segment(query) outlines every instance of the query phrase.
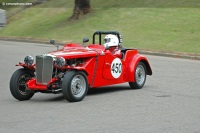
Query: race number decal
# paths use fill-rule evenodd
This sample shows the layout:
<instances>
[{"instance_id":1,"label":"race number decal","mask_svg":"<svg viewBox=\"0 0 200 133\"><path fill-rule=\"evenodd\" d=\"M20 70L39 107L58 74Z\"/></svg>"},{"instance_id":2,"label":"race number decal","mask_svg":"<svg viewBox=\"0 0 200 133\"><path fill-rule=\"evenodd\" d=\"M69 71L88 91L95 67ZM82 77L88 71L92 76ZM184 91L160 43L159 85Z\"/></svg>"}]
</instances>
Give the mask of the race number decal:
<instances>
[{"instance_id":1,"label":"race number decal","mask_svg":"<svg viewBox=\"0 0 200 133\"><path fill-rule=\"evenodd\" d=\"M122 63L120 59L119 58L115 58L112 62L111 67L111 73L114 78L119 78L122 72Z\"/></svg>"}]
</instances>

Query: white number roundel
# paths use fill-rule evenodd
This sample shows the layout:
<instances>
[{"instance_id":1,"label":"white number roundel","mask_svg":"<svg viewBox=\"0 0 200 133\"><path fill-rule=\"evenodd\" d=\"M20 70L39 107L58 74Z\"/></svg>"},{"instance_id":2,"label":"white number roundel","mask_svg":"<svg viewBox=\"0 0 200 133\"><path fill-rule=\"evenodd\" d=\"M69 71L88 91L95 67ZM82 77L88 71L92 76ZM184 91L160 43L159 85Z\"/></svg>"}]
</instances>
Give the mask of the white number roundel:
<instances>
[{"instance_id":1,"label":"white number roundel","mask_svg":"<svg viewBox=\"0 0 200 133\"><path fill-rule=\"evenodd\" d=\"M119 78L122 72L122 63L120 59L119 58L115 58L112 62L111 67L111 73L114 78Z\"/></svg>"}]
</instances>

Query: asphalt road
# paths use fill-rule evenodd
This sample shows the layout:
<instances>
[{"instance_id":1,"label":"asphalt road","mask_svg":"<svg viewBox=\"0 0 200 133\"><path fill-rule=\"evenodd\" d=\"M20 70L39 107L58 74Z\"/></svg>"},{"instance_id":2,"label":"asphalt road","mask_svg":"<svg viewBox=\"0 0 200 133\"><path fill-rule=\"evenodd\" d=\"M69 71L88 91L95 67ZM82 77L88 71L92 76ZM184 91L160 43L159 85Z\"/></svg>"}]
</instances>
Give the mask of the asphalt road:
<instances>
[{"instance_id":1,"label":"asphalt road","mask_svg":"<svg viewBox=\"0 0 200 133\"><path fill-rule=\"evenodd\" d=\"M148 76L145 86L139 90L133 90L129 88L128 84L122 84L115 86L105 87L90 91L83 101L76 103L70 103L63 98L62 94L45 94L37 93L30 101L18 101L13 98L9 90L9 81L12 74L18 67L14 66L27 55L36 56L34 55L44 53L57 49L51 45L34 44L28 43L14 42L0 41L0 116L0 133L73 133L200 133L200 61L153 56L147 56L151 64L153 71L153 76Z\"/></svg>"}]
</instances>

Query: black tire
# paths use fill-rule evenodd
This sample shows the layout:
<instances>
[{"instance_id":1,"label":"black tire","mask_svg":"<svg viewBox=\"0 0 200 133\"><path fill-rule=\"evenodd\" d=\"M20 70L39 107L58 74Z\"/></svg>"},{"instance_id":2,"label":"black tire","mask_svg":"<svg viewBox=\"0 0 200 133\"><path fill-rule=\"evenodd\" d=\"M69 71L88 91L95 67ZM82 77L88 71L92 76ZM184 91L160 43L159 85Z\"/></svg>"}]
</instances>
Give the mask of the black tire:
<instances>
[{"instance_id":1,"label":"black tire","mask_svg":"<svg viewBox=\"0 0 200 133\"><path fill-rule=\"evenodd\" d=\"M135 82L129 82L130 87L133 89L140 89L144 86L146 79L146 73L147 73L145 64L141 62L140 61L137 65L137 66L134 73L135 78Z\"/></svg>"},{"instance_id":2,"label":"black tire","mask_svg":"<svg viewBox=\"0 0 200 133\"><path fill-rule=\"evenodd\" d=\"M86 94L87 94L88 90L88 82L87 77L85 73L81 71L68 71L64 76L62 83L62 90L64 98L70 102L77 102L82 101Z\"/></svg>"},{"instance_id":3,"label":"black tire","mask_svg":"<svg viewBox=\"0 0 200 133\"><path fill-rule=\"evenodd\" d=\"M27 89L25 83L33 77L34 75L32 71L24 69L19 69L15 71L12 76L10 80L10 89L11 93L13 96L15 98L20 101L28 100L34 95L34 91L33 93L32 91Z\"/></svg>"}]
</instances>

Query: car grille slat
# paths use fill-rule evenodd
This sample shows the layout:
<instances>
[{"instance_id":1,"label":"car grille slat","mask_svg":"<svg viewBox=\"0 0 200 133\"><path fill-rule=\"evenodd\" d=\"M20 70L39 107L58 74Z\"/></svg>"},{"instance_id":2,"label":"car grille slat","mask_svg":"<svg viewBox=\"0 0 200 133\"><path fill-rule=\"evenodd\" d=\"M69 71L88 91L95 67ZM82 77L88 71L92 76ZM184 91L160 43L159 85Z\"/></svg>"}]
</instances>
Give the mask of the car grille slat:
<instances>
[{"instance_id":1,"label":"car grille slat","mask_svg":"<svg viewBox=\"0 0 200 133\"><path fill-rule=\"evenodd\" d=\"M36 56L36 80L38 84L42 84L42 79L43 75L42 77L43 67L43 57L41 56Z\"/></svg>"},{"instance_id":2,"label":"car grille slat","mask_svg":"<svg viewBox=\"0 0 200 133\"><path fill-rule=\"evenodd\" d=\"M49 82L51 81L53 72L53 57L46 55L39 55L41 56L36 56L36 80L37 84L41 84L45 85Z\"/></svg>"}]
</instances>

